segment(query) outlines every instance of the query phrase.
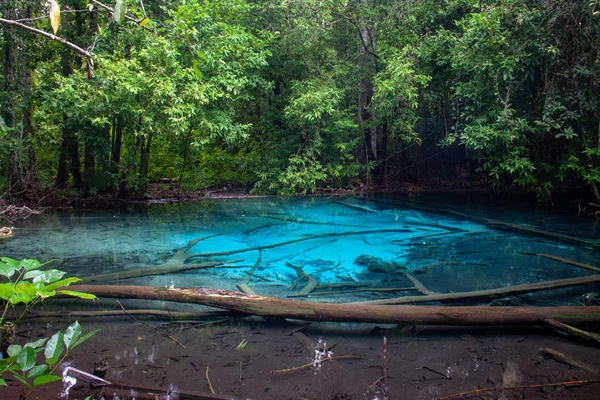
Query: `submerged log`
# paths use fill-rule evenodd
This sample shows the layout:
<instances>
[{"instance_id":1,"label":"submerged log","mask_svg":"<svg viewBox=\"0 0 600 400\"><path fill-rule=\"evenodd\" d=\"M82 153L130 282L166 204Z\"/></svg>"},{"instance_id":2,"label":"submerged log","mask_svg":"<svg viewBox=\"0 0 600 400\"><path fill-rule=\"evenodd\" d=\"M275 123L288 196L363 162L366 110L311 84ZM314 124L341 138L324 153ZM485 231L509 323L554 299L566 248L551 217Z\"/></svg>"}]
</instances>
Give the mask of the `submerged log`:
<instances>
[{"instance_id":1,"label":"submerged log","mask_svg":"<svg viewBox=\"0 0 600 400\"><path fill-rule=\"evenodd\" d=\"M446 294L435 294L423 296L408 296L396 298L355 303L353 304L371 304L388 305L411 304L429 302L440 302L470 300L476 300L505 297L515 295L562 288L592 284L600 282L600 274L590 276L573 278L517 285L494 289L479 290L467 292L458 292Z\"/></svg>"},{"instance_id":2,"label":"submerged log","mask_svg":"<svg viewBox=\"0 0 600 400\"><path fill-rule=\"evenodd\" d=\"M89 283L89 282L110 281L134 278L157 275L172 274L197 269L202 269L211 268L224 265L224 262L207 262L205 263L170 266L163 264L162 266L154 267L149 267L103 274L85 277L82 278L82 282ZM235 260L231 262L237 262L242 260Z\"/></svg>"},{"instance_id":3,"label":"submerged log","mask_svg":"<svg viewBox=\"0 0 600 400\"><path fill-rule=\"evenodd\" d=\"M244 293L204 288L191 289L169 289L161 287L139 286L76 285L71 285L70 289L94 294L99 297L146 299L201 304L256 315L317 321L396 323L443 325L539 325L549 318L566 323L573 324L590 321L600 321L600 307L591 306L541 307L501 307L479 306L389 306L366 304L340 304L307 302L244 294Z\"/></svg>"},{"instance_id":4,"label":"submerged log","mask_svg":"<svg viewBox=\"0 0 600 400\"><path fill-rule=\"evenodd\" d=\"M401 207L409 207L433 213L450 215L470 220L494 227L499 229L516 232L526 233L532 236L540 237L566 243L587 246L600 250L600 242L588 240L568 235L539 228L532 227L524 225L511 223L507 222L449 209L441 206L433 207L416 203L412 203ZM372 201L377 203L395 207L401 206L377 199Z\"/></svg>"}]
</instances>

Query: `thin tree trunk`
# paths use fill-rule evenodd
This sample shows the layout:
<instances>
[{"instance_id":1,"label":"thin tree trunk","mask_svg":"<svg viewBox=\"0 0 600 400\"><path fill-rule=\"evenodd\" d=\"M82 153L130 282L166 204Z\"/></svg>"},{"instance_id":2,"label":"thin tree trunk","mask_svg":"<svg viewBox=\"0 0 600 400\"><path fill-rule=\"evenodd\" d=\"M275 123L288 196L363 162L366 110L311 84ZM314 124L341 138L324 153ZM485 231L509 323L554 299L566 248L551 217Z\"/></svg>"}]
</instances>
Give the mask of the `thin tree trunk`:
<instances>
[{"instance_id":1,"label":"thin tree trunk","mask_svg":"<svg viewBox=\"0 0 600 400\"><path fill-rule=\"evenodd\" d=\"M84 153L84 193L86 196L89 195L90 191L94 184L95 168L95 158L90 144L86 142Z\"/></svg>"}]
</instances>

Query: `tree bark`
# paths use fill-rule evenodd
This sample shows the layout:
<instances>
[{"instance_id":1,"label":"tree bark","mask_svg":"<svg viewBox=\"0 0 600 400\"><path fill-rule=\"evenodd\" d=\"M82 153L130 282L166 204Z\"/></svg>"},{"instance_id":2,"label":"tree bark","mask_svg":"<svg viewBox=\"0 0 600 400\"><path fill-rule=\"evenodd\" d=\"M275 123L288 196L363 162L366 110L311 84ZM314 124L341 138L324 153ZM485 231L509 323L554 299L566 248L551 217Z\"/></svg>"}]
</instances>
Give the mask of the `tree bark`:
<instances>
[{"instance_id":1,"label":"tree bark","mask_svg":"<svg viewBox=\"0 0 600 400\"><path fill-rule=\"evenodd\" d=\"M256 315L317 321L393 323L444 325L543 325L548 317L561 322L572 324L591 321L600 321L600 307L591 306L541 307L441 306L388 306L365 304L338 304L305 302L246 294L238 292L202 288L194 289L170 289L159 287L139 286L72 285L68 289L92 293L99 297L145 299L200 304Z\"/></svg>"}]
</instances>

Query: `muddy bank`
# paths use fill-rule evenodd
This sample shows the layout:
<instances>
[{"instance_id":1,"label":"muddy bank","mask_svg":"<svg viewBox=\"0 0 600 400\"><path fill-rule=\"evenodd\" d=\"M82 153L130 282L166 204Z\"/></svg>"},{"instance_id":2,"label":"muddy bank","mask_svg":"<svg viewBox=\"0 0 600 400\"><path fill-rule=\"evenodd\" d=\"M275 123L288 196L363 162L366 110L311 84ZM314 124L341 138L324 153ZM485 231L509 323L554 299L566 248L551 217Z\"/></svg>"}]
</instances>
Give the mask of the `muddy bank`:
<instances>
[{"instance_id":1,"label":"muddy bank","mask_svg":"<svg viewBox=\"0 0 600 400\"><path fill-rule=\"evenodd\" d=\"M211 394L211 387L217 395L248 399L282 400L315 399L419 399L434 399L476 389L503 386L528 386L599 378L600 358L597 348L561 337L547 330L537 329L472 328L316 323L305 325L282 320L220 318L218 322L175 323L125 316L111 319L79 319L86 330L100 328L100 332L80 347L69 361L71 366L91 372L95 362L102 360L109 364L106 379L138 386L158 386L167 390ZM590 399L600 397L600 384L574 385L484 393L465 398L504 399ZM71 322L54 319L30 320L31 340L67 326ZM587 371L557 361L542 352L544 348L556 350L589 366ZM69 398L80 399L103 392L80 381L71 390ZM57 382L38 391L29 399L56 399L63 387ZM106 389L103 398L132 398L132 391ZM18 398L20 390L13 380L3 391L5 399ZM387 337L387 386L383 384L383 337ZM158 398L138 390L135 398Z\"/></svg>"}]
</instances>

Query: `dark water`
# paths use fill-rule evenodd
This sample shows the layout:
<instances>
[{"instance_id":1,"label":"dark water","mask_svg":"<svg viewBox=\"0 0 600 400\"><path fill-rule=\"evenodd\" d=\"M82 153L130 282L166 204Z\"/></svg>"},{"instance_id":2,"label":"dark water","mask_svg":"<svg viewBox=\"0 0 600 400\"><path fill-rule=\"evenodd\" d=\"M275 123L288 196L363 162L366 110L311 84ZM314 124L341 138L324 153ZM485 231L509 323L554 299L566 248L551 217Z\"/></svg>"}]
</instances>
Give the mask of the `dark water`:
<instances>
[{"instance_id":1,"label":"dark water","mask_svg":"<svg viewBox=\"0 0 600 400\"><path fill-rule=\"evenodd\" d=\"M594 272L536 255L540 252L599 267L600 250L572 238L598 243L600 228L596 220L523 206L517 200L509 203L479 197L440 195L415 198L387 195L370 198L280 198L207 200L181 204L156 204L104 211L53 211L15 223L13 237L0 242L0 255L16 258L59 259L53 267L81 277L104 273L157 266L170 259L175 248L185 247L190 240L215 235L199 242L187 252L188 262L221 261L240 268L216 268L117 282L181 287L217 285L221 288L233 290L258 259L259 251L241 251L259 246L276 246L263 250L259 268L252 282L262 293L281 296L298 291L302 287L289 291L298 275L285 262L294 263L323 284L350 281L377 281L371 287L400 287L398 270L412 272L428 289L442 293L470 291L590 275ZM589 304L594 287L588 286L537 293L499 300L495 304L524 305ZM363 293L332 296L328 301L344 301L356 299L377 299L416 294L412 292ZM360 262L362 256L369 256L396 271L381 272ZM241 250L232 255L205 257L201 254ZM505 224L534 228L539 232L528 232ZM295 239L304 239L293 243L277 245Z\"/></svg>"}]
</instances>

